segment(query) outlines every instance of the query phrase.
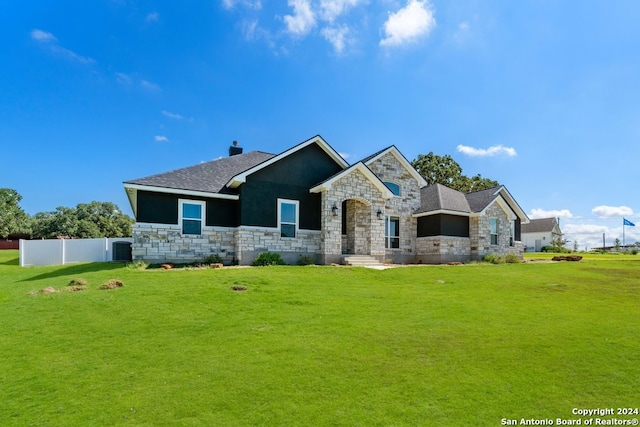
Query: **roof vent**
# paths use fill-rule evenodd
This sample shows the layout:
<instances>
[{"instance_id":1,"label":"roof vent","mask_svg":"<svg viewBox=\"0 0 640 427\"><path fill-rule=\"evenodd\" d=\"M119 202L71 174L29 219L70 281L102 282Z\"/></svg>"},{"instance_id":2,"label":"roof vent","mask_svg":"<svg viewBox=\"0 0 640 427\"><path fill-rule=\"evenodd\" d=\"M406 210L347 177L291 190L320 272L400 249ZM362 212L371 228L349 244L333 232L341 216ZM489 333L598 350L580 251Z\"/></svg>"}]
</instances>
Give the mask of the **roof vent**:
<instances>
[{"instance_id":1,"label":"roof vent","mask_svg":"<svg viewBox=\"0 0 640 427\"><path fill-rule=\"evenodd\" d=\"M239 145L238 141L233 141L233 145L229 147L229 156L233 156L235 155L242 154L243 150Z\"/></svg>"}]
</instances>

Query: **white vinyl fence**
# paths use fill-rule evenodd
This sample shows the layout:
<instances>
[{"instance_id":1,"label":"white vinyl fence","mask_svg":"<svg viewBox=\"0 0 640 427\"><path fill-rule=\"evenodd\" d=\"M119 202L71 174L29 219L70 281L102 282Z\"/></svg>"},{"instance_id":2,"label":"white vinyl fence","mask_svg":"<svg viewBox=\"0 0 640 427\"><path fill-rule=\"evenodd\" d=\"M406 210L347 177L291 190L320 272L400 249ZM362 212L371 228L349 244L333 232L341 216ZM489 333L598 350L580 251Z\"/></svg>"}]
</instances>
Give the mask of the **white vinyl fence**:
<instances>
[{"instance_id":1,"label":"white vinyl fence","mask_svg":"<svg viewBox=\"0 0 640 427\"><path fill-rule=\"evenodd\" d=\"M96 238L94 239L61 239L39 240L20 240L20 267L33 266L56 265L83 262L109 262L114 260L114 242L124 242L133 243L133 238Z\"/></svg>"}]
</instances>

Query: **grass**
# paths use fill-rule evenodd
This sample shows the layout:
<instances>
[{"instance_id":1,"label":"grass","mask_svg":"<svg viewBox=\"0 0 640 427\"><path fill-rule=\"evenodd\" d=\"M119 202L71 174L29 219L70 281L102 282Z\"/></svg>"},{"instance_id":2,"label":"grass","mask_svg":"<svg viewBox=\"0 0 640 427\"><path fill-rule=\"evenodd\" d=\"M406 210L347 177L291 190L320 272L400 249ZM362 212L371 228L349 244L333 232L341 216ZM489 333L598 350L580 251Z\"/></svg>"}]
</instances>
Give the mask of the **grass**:
<instances>
[{"instance_id":1,"label":"grass","mask_svg":"<svg viewBox=\"0 0 640 427\"><path fill-rule=\"evenodd\" d=\"M16 251L0 251L0 425L244 426L248 425L309 426L500 425L503 418L574 418L572 408L637 407L640 403L640 278L640 257L589 257L583 262L411 267L380 271L357 268L298 266L207 270L135 270L116 264L81 264L68 266L19 268ZM85 291L30 295L32 291L52 287L62 291L72 279L86 279ZM125 286L111 290L98 290L108 279L119 279Z\"/></svg>"}]
</instances>

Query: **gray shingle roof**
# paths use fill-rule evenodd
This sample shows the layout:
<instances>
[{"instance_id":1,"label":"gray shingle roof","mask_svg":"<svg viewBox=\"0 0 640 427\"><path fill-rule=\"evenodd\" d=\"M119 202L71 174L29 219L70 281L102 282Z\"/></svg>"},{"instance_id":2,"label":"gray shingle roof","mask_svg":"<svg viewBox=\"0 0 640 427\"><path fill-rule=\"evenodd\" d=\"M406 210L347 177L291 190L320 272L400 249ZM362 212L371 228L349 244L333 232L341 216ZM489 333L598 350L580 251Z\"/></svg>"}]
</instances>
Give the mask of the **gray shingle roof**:
<instances>
[{"instance_id":1,"label":"gray shingle roof","mask_svg":"<svg viewBox=\"0 0 640 427\"><path fill-rule=\"evenodd\" d=\"M450 188L441 184L433 184L428 186L421 188L421 205L420 210L416 213L426 213L441 210L445 210L464 213L477 213L482 211L494 201L498 196L503 187L501 186L466 194Z\"/></svg>"},{"instance_id":2,"label":"gray shingle roof","mask_svg":"<svg viewBox=\"0 0 640 427\"><path fill-rule=\"evenodd\" d=\"M522 233L547 232L552 232L557 223L556 218L544 218L540 219L533 219L527 224L523 224L521 230Z\"/></svg>"},{"instance_id":3,"label":"gray shingle roof","mask_svg":"<svg viewBox=\"0 0 640 427\"><path fill-rule=\"evenodd\" d=\"M481 212L495 200L498 196L498 190L502 187L500 186L491 188L470 193L466 194L466 198L469 204L469 206L472 212Z\"/></svg>"},{"instance_id":4,"label":"gray shingle roof","mask_svg":"<svg viewBox=\"0 0 640 427\"><path fill-rule=\"evenodd\" d=\"M420 212L427 212L441 210L445 210L469 213L471 212L469 204L464 194L458 191L437 183L432 185L421 188L421 203Z\"/></svg>"},{"instance_id":5,"label":"gray shingle roof","mask_svg":"<svg viewBox=\"0 0 640 427\"><path fill-rule=\"evenodd\" d=\"M386 147L360 160L360 162L361 162L365 164L370 160L377 156L383 152L394 146L392 145L387 147Z\"/></svg>"},{"instance_id":6,"label":"gray shingle roof","mask_svg":"<svg viewBox=\"0 0 640 427\"><path fill-rule=\"evenodd\" d=\"M125 184L133 184L167 188L215 193L225 192L225 185L232 177L245 171L273 157L275 155L258 151L254 151L246 153L223 158L176 170L129 181L125 181Z\"/></svg>"}]
</instances>

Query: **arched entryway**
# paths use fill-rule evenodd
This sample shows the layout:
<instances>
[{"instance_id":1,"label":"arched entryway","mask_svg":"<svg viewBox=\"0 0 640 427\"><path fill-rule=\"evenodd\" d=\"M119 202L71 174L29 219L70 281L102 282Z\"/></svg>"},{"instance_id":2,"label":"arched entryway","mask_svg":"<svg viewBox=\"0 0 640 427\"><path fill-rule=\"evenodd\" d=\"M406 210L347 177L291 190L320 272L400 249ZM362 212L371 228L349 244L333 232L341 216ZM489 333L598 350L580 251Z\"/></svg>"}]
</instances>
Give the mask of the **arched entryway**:
<instances>
[{"instance_id":1,"label":"arched entryway","mask_svg":"<svg viewBox=\"0 0 640 427\"><path fill-rule=\"evenodd\" d=\"M342 201L342 254L371 255L371 233L372 211L371 203L365 199L355 198Z\"/></svg>"}]
</instances>

